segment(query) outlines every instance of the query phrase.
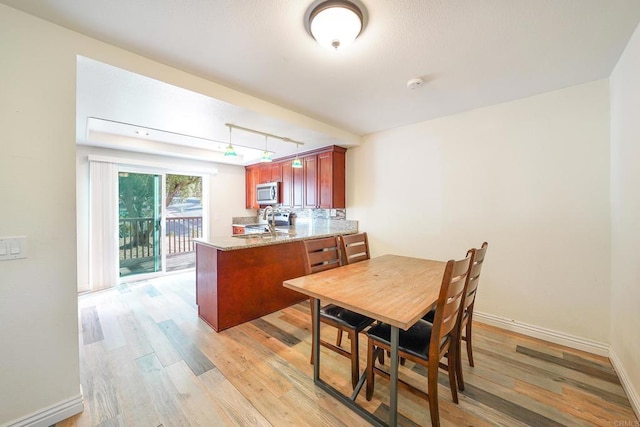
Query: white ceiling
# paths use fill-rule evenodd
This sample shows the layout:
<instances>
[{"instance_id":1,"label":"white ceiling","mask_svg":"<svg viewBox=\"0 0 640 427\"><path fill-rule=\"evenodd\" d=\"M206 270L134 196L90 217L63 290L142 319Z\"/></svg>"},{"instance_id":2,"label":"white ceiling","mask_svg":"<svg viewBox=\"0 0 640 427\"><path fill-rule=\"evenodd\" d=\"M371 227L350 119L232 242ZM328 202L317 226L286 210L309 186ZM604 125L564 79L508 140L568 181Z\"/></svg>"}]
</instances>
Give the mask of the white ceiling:
<instances>
[{"instance_id":1,"label":"white ceiling","mask_svg":"<svg viewBox=\"0 0 640 427\"><path fill-rule=\"evenodd\" d=\"M354 44L338 53L318 46L305 30L304 17L313 0L109 0L0 0L0 2L79 32L295 111L358 135L362 135L608 77L640 19L640 0L358 0L366 6L368 24ZM224 142L229 141L225 121L242 125L307 142L304 149L341 142L327 135L292 126L225 103L85 59L79 63L79 140L87 137L87 116ZM97 119L96 135L117 131L120 125ZM426 84L415 90L407 89L408 79L422 77ZM270 140L278 156L295 151L295 145L283 143L282 151ZM263 138L250 140L245 144L263 146Z\"/></svg>"}]
</instances>

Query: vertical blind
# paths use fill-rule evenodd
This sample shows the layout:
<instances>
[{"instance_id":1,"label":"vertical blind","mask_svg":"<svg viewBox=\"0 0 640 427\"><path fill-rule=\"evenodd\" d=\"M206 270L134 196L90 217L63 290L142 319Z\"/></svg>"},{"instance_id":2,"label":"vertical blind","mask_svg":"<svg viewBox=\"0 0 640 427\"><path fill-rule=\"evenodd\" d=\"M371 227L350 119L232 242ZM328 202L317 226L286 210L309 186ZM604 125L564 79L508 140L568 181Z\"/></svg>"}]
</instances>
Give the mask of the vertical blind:
<instances>
[{"instance_id":1,"label":"vertical blind","mask_svg":"<svg viewBox=\"0 0 640 427\"><path fill-rule=\"evenodd\" d=\"M89 290L96 290L116 286L118 282L118 269L119 265L118 254L118 165L113 163L94 161L90 161L90 209L89 254Z\"/></svg>"}]
</instances>

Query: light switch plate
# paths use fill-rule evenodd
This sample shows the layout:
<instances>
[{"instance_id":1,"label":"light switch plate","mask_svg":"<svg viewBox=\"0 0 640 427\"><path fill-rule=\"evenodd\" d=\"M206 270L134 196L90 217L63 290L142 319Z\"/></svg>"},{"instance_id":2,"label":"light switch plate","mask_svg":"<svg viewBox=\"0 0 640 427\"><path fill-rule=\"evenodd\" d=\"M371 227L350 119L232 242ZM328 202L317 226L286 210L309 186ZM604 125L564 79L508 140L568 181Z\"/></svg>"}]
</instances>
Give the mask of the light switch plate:
<instances>
[{"instance_id":1,"label":"light switch plate","mask_svg":"<svg viewBox=\"0 0 640 427\"><path fill-rule=\"evenodd\" d=\"M17 236L15 237L4 237L0 238L0 261L7 260L12 260L26 258L27 254L26 236Z\"/></svg>"}]
</instances>

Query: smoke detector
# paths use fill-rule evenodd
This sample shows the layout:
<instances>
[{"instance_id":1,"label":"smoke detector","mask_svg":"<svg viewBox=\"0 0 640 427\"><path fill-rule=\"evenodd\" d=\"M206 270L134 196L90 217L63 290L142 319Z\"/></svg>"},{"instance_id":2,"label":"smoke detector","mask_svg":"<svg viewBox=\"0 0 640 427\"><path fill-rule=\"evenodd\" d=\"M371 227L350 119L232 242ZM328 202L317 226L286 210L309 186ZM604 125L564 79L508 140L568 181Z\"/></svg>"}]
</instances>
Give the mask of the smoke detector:
<instances>
[{"instance_id":1,"label":"smoke detector","mask_svg":"<svg viewBox=\"0 0 640 427\"><path fill-rule=\"evenodd\" d=\"M424 80L420 78L414 78L407 81L407 88L414 90L420 87L424 84Z\"/></svg>"}]
</instances>

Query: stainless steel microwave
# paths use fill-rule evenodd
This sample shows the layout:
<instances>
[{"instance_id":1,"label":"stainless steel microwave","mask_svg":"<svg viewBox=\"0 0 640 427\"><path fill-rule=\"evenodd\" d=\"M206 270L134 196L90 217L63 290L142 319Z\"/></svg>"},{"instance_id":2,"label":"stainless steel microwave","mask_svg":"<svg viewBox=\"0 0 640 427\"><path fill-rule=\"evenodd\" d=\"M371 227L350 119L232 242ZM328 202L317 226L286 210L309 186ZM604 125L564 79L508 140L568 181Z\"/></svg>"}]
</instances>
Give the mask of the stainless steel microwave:
<instances>
[{"instance_id":1,"label":"stainless steel microwave","mask_svg":"<svg viewBox=\"0 0 640 427\"><path fill-rule=\"evenodd\" d=\"M272 183L257 184L256 191L258 205L271 205L280 203L279 196L279 182L270 182Z\"/></svg>"}]
</instances>

